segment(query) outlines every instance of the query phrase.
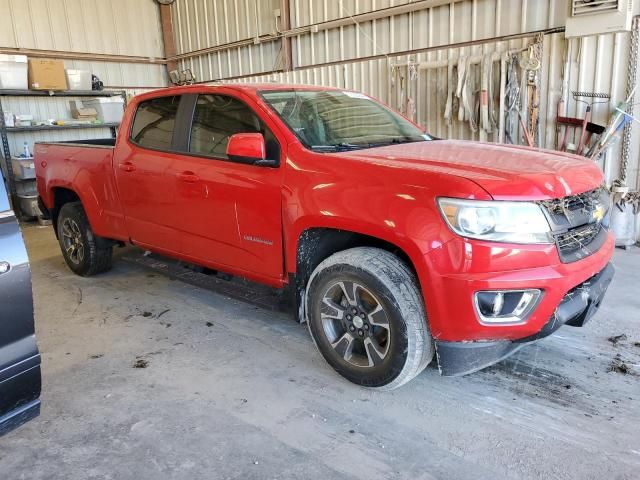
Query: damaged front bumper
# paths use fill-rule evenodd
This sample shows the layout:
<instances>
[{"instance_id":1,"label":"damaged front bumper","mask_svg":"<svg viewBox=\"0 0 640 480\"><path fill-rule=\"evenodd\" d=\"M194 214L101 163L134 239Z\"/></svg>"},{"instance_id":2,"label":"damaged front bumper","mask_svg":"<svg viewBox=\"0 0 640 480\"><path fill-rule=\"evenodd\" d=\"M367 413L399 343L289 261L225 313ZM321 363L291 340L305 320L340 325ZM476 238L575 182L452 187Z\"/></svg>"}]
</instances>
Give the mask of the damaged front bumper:
<instances>
[{"instance_id":1,"label":"damaged front bumper","mask_svg":"<svg viewBox=\"0 0 640 480\"><path fill-rule=\"evenodd\" d=\"M551 318L540 331L533 335L514 340L486 341L435 341L438 363L441 374L445 376L457 376L472 373L494 364L506 358L527 344L545 337L551 334L564 325L581 327L596 313L614 276L614 267L609 262L603 270L568 292L562 300Z\"/></svg>"}]
</instances>

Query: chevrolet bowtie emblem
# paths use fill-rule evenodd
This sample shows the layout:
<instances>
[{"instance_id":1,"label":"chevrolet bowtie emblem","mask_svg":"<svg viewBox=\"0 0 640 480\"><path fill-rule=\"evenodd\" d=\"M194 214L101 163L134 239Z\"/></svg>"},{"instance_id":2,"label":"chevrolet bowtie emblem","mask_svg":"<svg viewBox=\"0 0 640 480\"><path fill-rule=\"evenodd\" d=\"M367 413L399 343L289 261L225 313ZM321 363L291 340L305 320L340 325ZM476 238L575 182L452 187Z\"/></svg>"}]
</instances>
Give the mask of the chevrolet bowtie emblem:
<instances>
[{"instance_id":1,"label":"chevrolet bowtie emblem","mask_svg":"<svg viewBox=\"0 0 640 480\"><path fill-rule=\"evenodd\" d=\"M605 209L602 205L598 205L593 211L592 213L592 217L596 222L600 222L604 219L605 213Z\"/></svg>"}]
</instances>

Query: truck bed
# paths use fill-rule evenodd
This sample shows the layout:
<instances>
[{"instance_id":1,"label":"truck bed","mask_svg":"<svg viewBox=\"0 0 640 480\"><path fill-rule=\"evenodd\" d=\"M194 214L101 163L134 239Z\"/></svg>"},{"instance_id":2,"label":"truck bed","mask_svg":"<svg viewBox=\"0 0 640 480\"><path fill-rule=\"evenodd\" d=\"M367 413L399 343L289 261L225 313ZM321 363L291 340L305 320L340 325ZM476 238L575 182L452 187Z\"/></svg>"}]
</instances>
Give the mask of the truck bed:
<instances>
[{"instance_id":1,"label":"truck bed","mask_svg":"<svg viewBox=\"0 0 640 480\"><path fill-rule=\"evenodd\" d=\"M113 158L115 147L115 138L100 139L80 140L53 142L36 142L34 150L34 156L36 168L36 178L39 194L44 206L51 211L54 206L55 195L76 195L83 204L84 208L92 214L91 220L94 234L108 238L119 240L128 239L123 222L123 216L114 177Z\"/></svg>"}]
</instances>

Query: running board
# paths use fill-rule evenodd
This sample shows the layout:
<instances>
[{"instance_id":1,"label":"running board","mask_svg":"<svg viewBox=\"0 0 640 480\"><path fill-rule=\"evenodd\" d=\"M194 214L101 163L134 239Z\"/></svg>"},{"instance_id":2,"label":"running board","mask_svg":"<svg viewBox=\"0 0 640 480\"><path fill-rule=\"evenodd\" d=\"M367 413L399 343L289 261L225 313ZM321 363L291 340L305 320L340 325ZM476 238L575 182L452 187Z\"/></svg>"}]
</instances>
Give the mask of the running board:
<instances>
[{"instance_id":1,"label":"running board","mask_svg":"<svg viewBox=\"0 0 640 480\"><path fill-rule=\"evenodd\" d=\"M141 250L127 253L120 258L127 262L142 266L162 275L200 288L272 311L294 314L294 298L289 289L278 289L262 285L245 279L221 273L202 273L198 270L206 270L199 267L155 254L148 254Z\"/></svg>"}]
</instances>

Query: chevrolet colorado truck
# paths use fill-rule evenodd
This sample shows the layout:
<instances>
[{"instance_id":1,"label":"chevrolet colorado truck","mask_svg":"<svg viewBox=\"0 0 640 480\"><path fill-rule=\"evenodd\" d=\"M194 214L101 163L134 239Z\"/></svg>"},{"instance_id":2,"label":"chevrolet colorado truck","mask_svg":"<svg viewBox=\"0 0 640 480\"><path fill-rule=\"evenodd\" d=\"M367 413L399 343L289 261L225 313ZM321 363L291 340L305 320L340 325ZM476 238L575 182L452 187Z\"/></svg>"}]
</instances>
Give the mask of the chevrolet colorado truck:
<instances>
[{"instance_id":1,"label":"chevrolet colorado truck","mask_svg":"<svg viewBox=\"0 0 640 480\"><path fill-rule=\"evenodd\" d=\"M611 260L614 243L608 228L609 199L600 169L589 160L563 153L511 146L436 139L405 118L363 93L320 87L276 85L223 84L167 88L137 96L129 104L116 139L36 144L35 153L38 188L42 209L50 214L65 260L76 274L88 276L110 269L113 245L129 243L163 255L279 288L290 288L297 300L297 316L306 323L319 352L338 373L358 385L387 390L402 385L420 373L435 357L443 375L466 374L496 363L527 343L550 334L563 325L582 326L596 311L613 276Z\"/></svg>"}]
</instances>

